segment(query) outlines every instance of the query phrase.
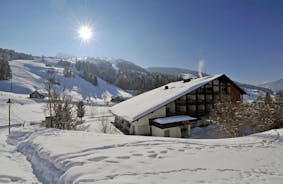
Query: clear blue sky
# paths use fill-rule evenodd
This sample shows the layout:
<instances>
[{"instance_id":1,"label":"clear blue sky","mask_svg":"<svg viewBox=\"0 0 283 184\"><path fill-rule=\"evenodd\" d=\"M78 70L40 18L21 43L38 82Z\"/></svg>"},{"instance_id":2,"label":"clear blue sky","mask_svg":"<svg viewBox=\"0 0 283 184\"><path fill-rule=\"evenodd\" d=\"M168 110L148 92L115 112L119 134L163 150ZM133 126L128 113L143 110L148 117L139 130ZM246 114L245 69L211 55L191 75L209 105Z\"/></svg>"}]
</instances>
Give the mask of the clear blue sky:
<instances>
[{"instance_id":1,"label":"clear blue sky","mask_svg":"<svg viewBox=\"0 0 283 184\"><path fill-rule=\"evenodd\" d=\"M225 73L233 79L241 82L258 83L283 78L283 0L277 0L141 0L80 0L0 0L0 47L12 49L37 55L44 55L53 56L60 52L81 56L91 56L124 58L144 67L155 66L180 67L197 70L197 60L202 57L205 61L204 71L211 74ZM76 32L80 24L90 22L95 31L94 40L86 44L82 44L78 38Z\"/></svg>"}]
</instances>

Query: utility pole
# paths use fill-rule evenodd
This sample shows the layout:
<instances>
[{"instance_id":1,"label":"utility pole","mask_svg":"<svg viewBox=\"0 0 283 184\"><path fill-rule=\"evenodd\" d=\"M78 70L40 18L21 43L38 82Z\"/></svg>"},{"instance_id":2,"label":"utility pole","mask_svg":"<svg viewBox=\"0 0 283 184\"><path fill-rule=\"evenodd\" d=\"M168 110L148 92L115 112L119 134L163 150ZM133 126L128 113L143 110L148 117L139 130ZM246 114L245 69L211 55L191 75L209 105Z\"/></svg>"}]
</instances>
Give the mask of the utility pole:
<instances>
[{"instance_id":1,"label":"utility pole","mask_svg":"<svg viewBox=\"0 0 283 184\"><path fill-rule=\"evenodd\" d=\"M10 99L6 102L9 104L9 136L10 134L10 119L11 121L10 114L10 109L11 103L11 99L9 98Z\"/></svg>"},{"instance_id":2,"label":"utility pole","mask_svg":"<svg viewBox=\"0 0 283 184\"><path fill-rule=\"evenodd\" d=\"M13 91L12 84L12 78L11 76L10 83L10 91L12 92Z\"/></svg>"}]
</instances>

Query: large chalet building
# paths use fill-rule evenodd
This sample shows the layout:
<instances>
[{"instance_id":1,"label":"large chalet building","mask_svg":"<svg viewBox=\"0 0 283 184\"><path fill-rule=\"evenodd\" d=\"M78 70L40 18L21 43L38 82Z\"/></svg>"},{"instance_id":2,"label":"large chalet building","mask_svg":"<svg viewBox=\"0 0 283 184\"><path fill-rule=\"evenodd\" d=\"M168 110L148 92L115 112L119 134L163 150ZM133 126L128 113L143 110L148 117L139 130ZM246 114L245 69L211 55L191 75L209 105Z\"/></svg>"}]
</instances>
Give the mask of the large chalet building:
<instances>
[{"instance_id":1,"label":"large chalet building","mask_svg":"<svg viewBox=\"0 0 283 184\"><path fill-rule=\"evenodd\" d=\"M229 95L234 102L238 101L242 101L242 95L246 93L243 90L224 74L219 74L221 75L209 76L193 79L186 79L182 81L173 82L163 86L141 94L111 107L111 111L115 116L115 124L125 130L130 134L135 135L146 135L184 138L190 136L190 130L192 122L200 120L203 118L208 116L210 111L213 107L213 104L225 96Z\"/></svg>"}]
</instances>

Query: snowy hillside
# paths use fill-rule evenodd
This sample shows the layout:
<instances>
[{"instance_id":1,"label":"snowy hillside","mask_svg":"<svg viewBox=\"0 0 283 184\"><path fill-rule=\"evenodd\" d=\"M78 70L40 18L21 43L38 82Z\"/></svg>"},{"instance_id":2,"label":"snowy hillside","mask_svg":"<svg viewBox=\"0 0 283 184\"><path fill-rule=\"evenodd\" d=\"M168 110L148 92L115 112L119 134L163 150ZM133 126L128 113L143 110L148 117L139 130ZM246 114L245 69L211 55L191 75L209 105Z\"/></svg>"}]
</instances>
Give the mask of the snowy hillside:
<instances>
[{"instance_id":1,"label":"snowy hillside","mask_svg":"<svg viewBox=\"0 0 283 184\"><path fill-rule=\"evenodd\" d=\"M251 102L255 101L259 99L264 99L264 98L266 94L266 92L256 89L244 88L244 89L247 94L245 95L243 95L243 100L246 102Z\"/></svg>"},{"instance_id":2,"label":"snowy hillside","mask_svg":"<svg viewBox=\"0 0 283 184\"><path fill-rule=\"evenodd\" d=\"M271 89L271 90L276 91L283 90L283 78L281 79L280 79L276 81L269 82L261 84L259 86Z\"/></svg>"},{"instance_id":3,"label":"snowy hillside","mask_svg":"<svg viewBox=\"0 0 283 184\"><path fill-rule=\"evenodd\" d=\"M213 139L200 140L194 139L184 139L164 138L137 136L114 135L100 134L76 131L63 131L52 129L19 129L13 131L7 142L15 146L15 149L25 155L32 165L33 172L40 182L47 183L152 183L223 183L238 183L281 184L283 180L283 141L282 137L283 133L283 129L274 130L246 137L213 140ZM0 157L7 164L11 162L8 151L6 159ZM17 175L13 172L5 174L11 178ZM28 174L23 180L30 177Z\"/></svg>"},{"instance_id":4,"label":"snowy hillside","mask_svg":"<svg viewBox=\"0 0 283 184\"><path fill-rule=\"evenodd\" d=\"M98 79L98 84L99 85L95 86L81 78L75 71L75 78L68 78L64 77L63 72L63 67L57 65L57 61L48 59L43 62L40 60L14 60L9 62L11 67L13 76L12 83L12 92L20 94L29 94L35 90L44 90L46 87L45 83L48 77L47 71L51 69L55 71L55 78L59 81L61 91L64 87L75 99L85 99L89 97L96 98L101 98L102 94L106 92L111 96L117 96L130 97L131 95L123 90L115 86L110 84L99 78ZM10 92L10 81L0 81L0 91Z\"/></svg>"}]
</instances>

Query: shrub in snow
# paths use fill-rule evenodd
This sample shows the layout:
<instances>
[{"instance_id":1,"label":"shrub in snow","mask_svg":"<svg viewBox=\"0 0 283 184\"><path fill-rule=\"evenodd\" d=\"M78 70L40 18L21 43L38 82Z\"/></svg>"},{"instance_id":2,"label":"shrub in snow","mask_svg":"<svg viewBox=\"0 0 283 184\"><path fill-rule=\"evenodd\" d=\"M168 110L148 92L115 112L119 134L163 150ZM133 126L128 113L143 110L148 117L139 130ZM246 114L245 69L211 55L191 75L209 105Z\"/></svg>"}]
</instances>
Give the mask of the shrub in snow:
<instances>
[{"instance_id":1,"label":"shrub in snow","mask_svg":"<svg viewBox=\"0 0 283 184\"><path fill-rule=\"evenodd\" d=\"M274 128L278 128L283 125L283 103L270 101L263 102L259 101L251 103L245 103L239 102L234 104L229 97L225 97L218 102L214 104L214 108L210 114L210 119L212 124L216 125L233 137L243 135L248 132L256 132L269 130Z\"/></svg>"}]
</instances>

